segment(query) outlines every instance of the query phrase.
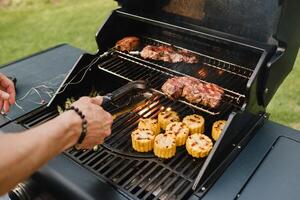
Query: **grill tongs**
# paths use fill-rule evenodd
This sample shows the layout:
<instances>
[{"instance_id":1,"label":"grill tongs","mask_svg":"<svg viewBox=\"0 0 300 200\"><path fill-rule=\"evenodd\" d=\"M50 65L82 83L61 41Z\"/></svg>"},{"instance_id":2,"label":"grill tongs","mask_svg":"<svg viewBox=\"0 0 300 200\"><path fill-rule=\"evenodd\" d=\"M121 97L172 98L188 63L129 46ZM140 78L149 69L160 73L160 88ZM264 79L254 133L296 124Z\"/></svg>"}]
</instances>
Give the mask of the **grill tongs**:
<instances>
[{"instance_id":1,"label":"grill tongs","mask_svg":"<svg viewBox=\"0 0 300 200\"><path fill-rule=\"evenodd\" d=\"M103 99L102 106L104 109L110 106L111 105L115 106L117 108L113 111L116 111L116 109L120 109L125 107L132 103L135 99L135 98L139 96L145 92L147 88L147 85L145 81L141 80L136 80L138 81L132 81L116 90L103 96Z\"/></svg>"}]
</instances>

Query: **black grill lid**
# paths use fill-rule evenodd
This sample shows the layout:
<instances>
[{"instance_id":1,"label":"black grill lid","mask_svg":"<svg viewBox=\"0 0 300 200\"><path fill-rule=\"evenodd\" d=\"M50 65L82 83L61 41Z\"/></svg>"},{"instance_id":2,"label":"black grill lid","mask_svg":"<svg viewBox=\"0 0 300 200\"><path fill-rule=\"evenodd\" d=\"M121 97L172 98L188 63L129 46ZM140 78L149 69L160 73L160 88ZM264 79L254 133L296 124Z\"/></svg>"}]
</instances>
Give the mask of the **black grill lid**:
<instances>
[{"instance_id":1,"label":"black grill lid","mask_svg":"<svg viewBox=\"0 0 300 200\"><path fill-rule=\"evenodd\" d=\"M188 21L188 23L199 26L202 26L242 37L249 38L256 41L272 44L276 42L272 37L277 35L282 10L285 6L284 4L294 0L214 0L150 0L117 0L124 10L134 12L138 12L142 14L150 13L156 17L160 17L166 19L167 14L173 19L177 17L182 21Z\"/></svg>"}]
</instances>

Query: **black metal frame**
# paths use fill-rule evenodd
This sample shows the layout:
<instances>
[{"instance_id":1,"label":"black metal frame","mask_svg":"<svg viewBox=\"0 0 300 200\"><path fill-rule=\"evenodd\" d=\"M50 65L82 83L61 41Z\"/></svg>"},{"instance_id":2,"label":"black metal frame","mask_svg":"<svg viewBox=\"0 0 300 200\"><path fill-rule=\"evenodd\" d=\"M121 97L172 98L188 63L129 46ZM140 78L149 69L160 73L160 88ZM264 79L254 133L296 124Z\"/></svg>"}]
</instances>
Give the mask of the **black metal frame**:
<instances>
[{"instance_id":1,"label":"black metal frame","mask_svg":"<svg viewBox=\"0 0 300 200\"><path fill-rule=\"evenodd\" d=\"M238 76L236 72L240 75L247 71L251 71L251 74L247 74L247 79L243 83L236 81L241 85L240 89L234 90L225 87L225 92L231 99L225 108L219 112L213 112L202 107L193 105L181 100L177 102L196 110L208 119L206 130L208 130L213 121L219 119L229 117L228 123L223 132L222 136L214 146L209 156L205 161L198 176L201 185L205 183L205 188L209 188L213 183L215 178L211 179L211 174L220 174L225 168L221 170L219 166L224 162L229 163L234 157L228 155L236 149L233 145L238 144L245 136L243 130L251 128L256 124L257 118L259 112L264 112L264 108L258 105L256 91L256 85L257 77L265 61L267 55L266 50L236 41L224 39L203 33L195 32L190 33L186 30L174 26L170 24L162 24L158 22L131 15L125 14L119 11L115 11L100 30L96 36L98 45L102 47L96 55L92 55L86 54L81 57L63 83L55 96L47 106L50 106L62 104L65 98L75 95L84 95L84 91L90 91L91 86L101 86L110 83L110 87L98 88L105 93L110 92L129 81L140 79L145 79L145 73L149 78L149 74L155 73L157 81L149 79L155 92L159 92L161 85L167 78L176 75L193 75L193 71L189 73L184 70L180 71L180 67L174 68L170 65L162 63L144 60L138 57L116 51L113 48L115 41L127 35L140 35L146 38L145 43L149 42L160 43L164 42L167 43L174 41L177 48L186 48L198 54L202 60L202 64L211 70L223 70L225 74L230 70L238 70L233 73L227 73L234 78L237 77L241 79L245 79L245 77ZM136 159L153 159L151 155L145 156L139 156L131 152L126 154L123 150L118 149L117 138L107 139L114 144L109 145L105 144L103 148L122 156L130 156ZM75 161L85 165L76 157L90 153L85 153L74 156L71 151L66 154L71 156ZM135 125L127 124L127 130L121 133L129 134L132 129L136 126L136 117ZM110 179L104 176L88 166L85 166L113 184ZM139 74L138 70L134 72L132 70L138 67L149 72ZM123 188L119 188L132 198L137 197L131 194ZM218 78L212 79L205 79L205 76L202 81L218 81ZM225 80L219 80L218 84L226 84ZM70 82L80 82L80 84L73 86ZM212 66L214 62L219 63L220 67ZM237 114L233 113L229 116L229 112L236 110ZM190 190L193 183L196 177L195 176L190 186ZM126 148L128 149L131 145L127 143ZM124 134L114 137L121 138ZM121 27L124 29L117 29L114 27ZM226 67L226 63L229 63L229 67ZM116 33L111 36L112 31ZM138 26L140 29L133 28ZM127 63L125 67L123 63ZM118 77L118 81L114 81Z\"/></svg>"}]
</instances>

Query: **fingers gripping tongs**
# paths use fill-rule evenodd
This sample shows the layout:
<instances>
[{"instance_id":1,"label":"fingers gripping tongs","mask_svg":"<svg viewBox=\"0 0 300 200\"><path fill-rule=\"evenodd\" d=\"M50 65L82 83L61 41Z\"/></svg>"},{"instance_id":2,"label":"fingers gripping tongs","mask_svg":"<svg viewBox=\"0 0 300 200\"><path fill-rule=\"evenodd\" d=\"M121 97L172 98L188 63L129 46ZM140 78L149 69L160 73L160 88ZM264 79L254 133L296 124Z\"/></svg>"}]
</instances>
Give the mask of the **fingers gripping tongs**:
<instances>
[{"instance_id":1,"label":"fingers gripping tongs","mask_svg":"<svg viewBox=\"0 0 300 200\"><path fill-rule=\"evenodd\" d=\"M138 80L138 81L129 82L129 83L112 92L113 93L109 93L104 96L103 97L102 107L106 108L107 107L111 104L112 104L118 108L121 109L121 107L123 107L129 105L131 102L133 97L137 95L141 94L147 90L146 82L142 80Z\"/></svg>"}]
</instances>

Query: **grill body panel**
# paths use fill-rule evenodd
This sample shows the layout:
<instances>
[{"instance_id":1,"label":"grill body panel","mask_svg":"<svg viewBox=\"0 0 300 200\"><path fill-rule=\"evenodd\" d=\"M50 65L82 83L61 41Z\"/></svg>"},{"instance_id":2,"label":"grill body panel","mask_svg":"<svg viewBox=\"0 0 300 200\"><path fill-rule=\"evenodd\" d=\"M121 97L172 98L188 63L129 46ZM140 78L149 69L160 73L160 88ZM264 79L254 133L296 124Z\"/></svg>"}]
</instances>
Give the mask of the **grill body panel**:
<instances>
[{"instance_id":1,"label":"grill body panel","mask_svg":"<svg viewBox=\"0 0 300 200\"><path fill-rule=\"evenodd\" d=\"M179 113L181 118L186 115L196 113L203 115L206 120L206 129L208 132L213 122L220 119L228 118L231 114L233 110L239 111L244 102L240 103L233 98L228 97L229 101L224 103L224 108L216 112L211 111L200 107L191 105L183 101L173 101L162 95L159 91L161 85L168 77L173 76L175 72L146 64L122 54L116 52L106 55L99 59L92 67L87 70L82 68L83 64L89 63L98 56L83 56L78 62L66 80L66 82L76 76L73 74L80 74L73 82L77 82L82 79L82 74L86 75L79 85L69 85L65 89L63 84L61 89L51 103L49 107L32 115L32 113L20 119L19 123L28 128L36 126L51 119L57 115L55 105L63 105L66 98L71 96L77 98L83 95L87 95L93 86L102 94L110 92L130 81L135 80L134 74L130 69L140 67L144 70L150 70L148 75L154 72L158 77L164 75L161 81L154 81L150 84L155 94L150 99L146 99L142 106L137 106L128 113L120 116L114 121L112 134L96 152L92 151L79 151L72 149L65 152L66 156L90 171L100 178L117 187L120 191L130 198L135 199L188 199L194 192L192 187L201 168L206 163L213 163L204 168L210 169L202 176L201 184L208 188L214 181L207 181L209 176L235 148L231 142L238 144L241 138L234 137L236 134L229 134L232 136L224 138L220 144L215 146L213 152L217 152L218 156L205 159L194 159L190 156L188 156L184 147L179 148L175 157L169 160L162 160L155 157L152 153L146 154L137 153L131 148L130 134L137 126L138 120L143 117L157 116L162 107L165 108L170 107ZM135 70L139 76L143 75ZM234 93L229 92L227 93L234 96ZM235 129L236 125L230 128ZM230 122L234 117L228 121Z\"/></svg>"}]
</instances>

